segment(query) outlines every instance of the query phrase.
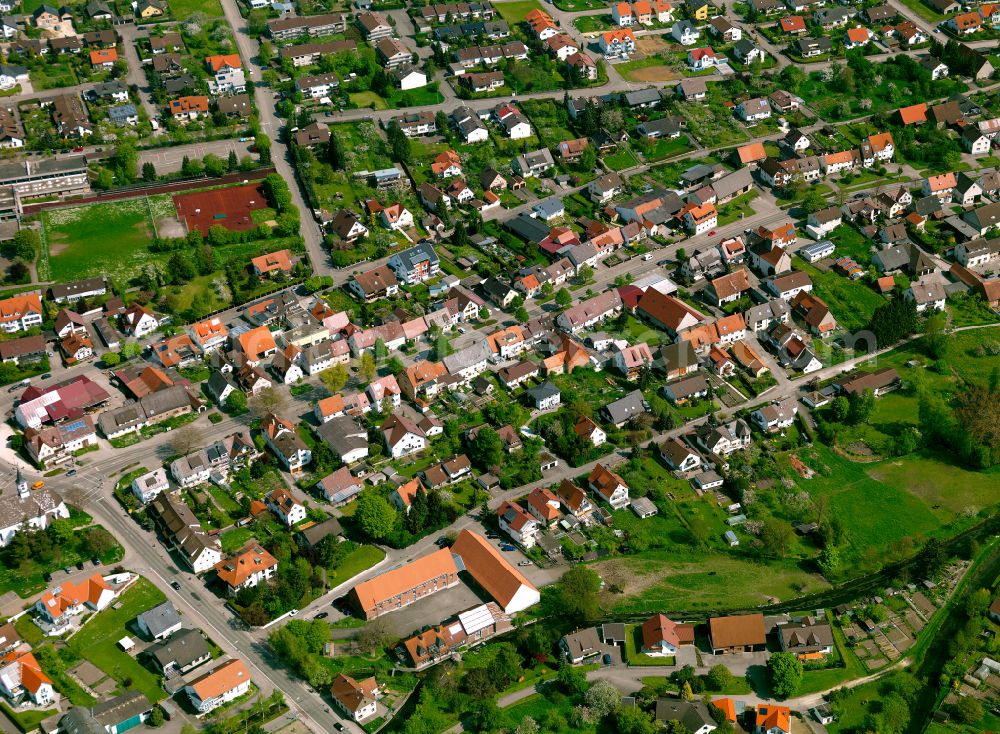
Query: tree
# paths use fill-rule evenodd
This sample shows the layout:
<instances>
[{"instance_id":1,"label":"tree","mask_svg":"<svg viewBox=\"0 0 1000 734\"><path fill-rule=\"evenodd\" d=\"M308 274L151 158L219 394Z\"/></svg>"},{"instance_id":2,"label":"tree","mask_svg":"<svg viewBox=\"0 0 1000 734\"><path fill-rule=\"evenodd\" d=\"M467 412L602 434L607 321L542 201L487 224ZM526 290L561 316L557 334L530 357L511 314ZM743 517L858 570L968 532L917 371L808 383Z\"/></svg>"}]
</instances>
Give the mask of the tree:
<instances>
[{"instance_id":1,"label":"tree","mask_svg":"<svg viewBox=\"0 0 1000 734\"><path fill-rule=\"evenodd\" d=\"M153 182L157 180L157 175L155 166L152 162L146 161L142 167L142 179L146 182Z\"/></svg>"},{"instance_id":2,"label":"tree","mask_svg":"<svg viewBox=\"0 0 1000 734\"><path fill-rule=\"evenodd\" d=\"M771 655L767 662L767 668L772 692L780 699L788 698L794 695L802 681L803 671L802 663L793 653L785 652L776 652Z\"/></svg>"},{"instance_id":3,"label":"tree","mask_svg":"<svg viewBox=\"0 0 1000 734\"><path fill-rule=\"evenodd\" d=\"M333 393L340 392L348 382L349 374L347 366L343 364L337 364L330 368L321 372L320 377L325 386Z\"/></svg>"},{"instance_id":4,"label":"tree","mask_svg":"<svg viewBox=\"0 0 1000 734\"><path fill-rule=\"evenodd\" d=\"M359 361L358 370L359 377L365 382L370 382L375 378L377 368L375 359L370 351L363 352Z\"/></svg>"},{"instance_id":5,"label":"tree","mask_svg":"<svg viewBox=\"0 0 1000 734\"><path fill-rule=\"evenodd\" d=\"M601 578L594 570L585 566L574 566L564 574L557 584L555 592L552 596L553 615L574 624L585 625L592 624L598 620L602 612L600 600Z\"/></svg>"},{"instance_id":6,"label":"tree","mask_svg":"<svg viewBox=\"0 0 1000 734\"><path fill-rule=\"evenodd\" d=\"M983 707L979 700L971 696L960 696L954 705L954 712L956 717L961 723L972 724L977 722L983 718Z\"/></svg>"},{"instance_id":7,"label":"tree","mask_svg":"<svg viewBox=\"0 0 1000 734\"><path fill-rule=\"evenodd\" d=\"M830 412L836 422L844 422L848 417L850 413L850 403L847 397L843 396L838 396L831 404Z\"/></svg>"},{"instance_id":8,"label":"tree","mask_svg":"<svg viewBox=\"0 0 1000 734\"><path fill-rule=\"evenodd\" d=\"M332 134L327 146L327 161L334 171L342 170L345 168L346 158L340 138Z\"/></svg>"},{"instance_id":9,"label":"tree","mask_svg":"<svg viewBox=\"0 0 1000 734\"><path fill-rule=\"evenodd\" d=\"M41 246L41 240L37 230L25 228L17 231L9 247L4 247L4 251L9 253L12 258L19 258L27 262L33 262Z\"/></svg>"},{"instance_id":10,"label":"tree","mask_svg":"<svg viewBox=\"0 0 1000 734\"><path fill-rule=\"evenodd\" d=\"M536 734L540 731L538 723L530 716L525 716L521 722L514 730L514 734Z\"/></svg>"},{"instance_id":11,"label":"tree","mask_svg":"<svg viewBox=\"0 0 1000 734\"><path fill-rule=\"evenodd\" d=\"M267 165L271 163L271 141L269 137L261 132L254 137L254 145L259 157L259 162L263 165Z\"/></svg>"},{"instance_id":12,"label":"tree","mask_svg":"<svg viewBox=\"0 0 1000 734\"><path fill-rule=\"evenodd\" d=\"M621 708L616 714L617 734L656 734L657 729L651 714L648 713L637 707L631 708Z\"/></svg>"},{"instance_id":13,"label":"tree","mask_svg":"<svg viewBox=\"0 0 1000 734\"><path fill-rule=\"evenodd\" d=\"M235 389L226 397L226 411L233 415L241 415L247 412L248 408L246 395L240 389Z\"/></svg>"},{"instance_id":14,"label":"tree","mask_svg":"<svg viewBox=\"0 0 1000 734\"><path fill-rule=\"evenodd\" d=\"M856 424L867 423L875 409L875 397L872 389L866 389L859 393L855 393L850 396L850 418L852 423Z\"/></svg>"},{"instance_id":15,"label":"tree","mask_svg":"<svg viewBox=\"0 0 1000 734\"><path fill-rule=\"evenodd\" d=\"M571 696L581 695L588 689L589 685L584 671L570 664L561 664L558 670L557 678L559 683L567 694Z\"/></svg>"},{"instance_id":16,"label":"tree","mask_svg":"<svg viewBox=\"0 0 1000 734\"><path fill-rule=\"evenodd\" d=\"M762 544L769 553L780 556L784 554L794 534L792 527L788 522L777 518L769 518L763 522L760 537Z\"/></svg>"},{"instance_id":17,"label":"tree","mask_svg":"<svg viewBox=\"0 0 1000 734\"><path fill-rule=\"evenodd\" d=\"M199 448L205 444L205 438L203 433L200 428L192 424L188 424L179 428L172 433L170 444L173 451L182 456L186 456Z\"/></svg>"},{"instance_id":18,"label":"tree","mask_svg":"<svg viewBox=\"0 0 1000 734\"><path fill-rule=\"evenodd\" d=\"M569 306L572 301L572 294L565 288L560 288L555 295L555 303L562 308Z\"/></svg>"},{"instance_id":19,"label":"tree","mask_svg":"<svg viewBox=\"0 0 1000 734\"><path fill-rule=\"evenodd\" d=\"M121 362L121 357L117 352L105 352L102 356L102 360L105 366L110 367L116 366Z\"/></svg>"},{"instance_id":20,"label":"tree","mask_svg":"<svg viewBox=\"0 0 1000 734\"><path fill-rule=\"evenodd\" d=\"M281 391L274 387L269 387L261 390L248 400L250 410L257 416L261 417L268 413L280 413L285 405L285 394Z\"/></svg>"},{"instance_id":21,"label":"tree","mask_svg":"<svg viewBox=\"0 0 1000 734\"><path fill-rule=\"evenodd\" d=\"M483 426L471 443L469 453L470 460L478 466L488 470L503 463L505 447L503 441L495 430L488 426Z\"/></svg>"},{"instance_id":22,"label":"tree","mask_svg":"<svg viewBox=\"0 0 1000 734\"><path fill-rule=\"evenodd\" d=\"M93 557L102 557L117 547L117 542L113 536L106 530L102 527L93 527L87 531L84 537L85 548L88 554Z\"/></svg>"},{"instance_id":23,"label":"tree","mask_svg":"<svg viewBox=\"0 0 1000 734\"><path fill-rule=\"evenodd\" d=\"M602 718L616 711L621 706L621 693L614 685L607 681L598 681L584 694L584 702L594 713L597 717Z\"/></svg>"},{"instance_id":24,"label":"tree","mask_svg":"<svg viewBox=\"0 0 1000 734\"><path fill-rule=\"evenodd\" d=\"M694 696L692 688L690 681L685 681L682 686L681 691L681 696L684 700L689 702L693 700Z\"/></svg>"},{"instance_id":25,"label":"tree","mask_svg":"<svg viewBox=\"0 0 1000 734\"><path fill-rule=\"evenodd\" d=\"M367 535L376 540L384 539L391 533L396 523L397 515L395 508L383 497L371 489L366 489L358 496L355 517L360 527Z\"/></svg>"},{"instance_id":26,"label":"tree","mask_svg":"<svg viewBox=\"0 0 1000 734\"><path fill-rule=\"evenodd\" d=\"M500 728L504 720L504 715L495 701L491 698L478 700L474 703L469 717L470 723L474 731L485 732L490 732Z\"/></svg>"},{"instance_id":27,"label":"tree","mask_svg":"<svg viewBox=\"0 0 1000 734\"><path fill-rule=\"evenodd\" d=\"M723 664L717 664L710 669L706 676L706 682L712 690L722 691L728 688L734 682L734 677L731 671Z\"/></svg>"},{"instance_id":28,"label":"tree","mask_svg":"<svg viewBox=\"0 0 1000 734\"><path fill-rule=\"evenodd\" d=\"M530 316L527 310L524 306L520 306L514 310L514 316L520 323L525 323L530 320Z\"/></svg>"},{"instance_id":29,"label":"tree","mask_svg":"<svg viewBox=\"0 0 1000 734\"><path fill-rule=\"evenodd\" d=\"M146 724L154 728L161 726L164 722L164 715L163 711L159 705L155 705L151 711L146 721Z\"/></svg>"}]
</instances>

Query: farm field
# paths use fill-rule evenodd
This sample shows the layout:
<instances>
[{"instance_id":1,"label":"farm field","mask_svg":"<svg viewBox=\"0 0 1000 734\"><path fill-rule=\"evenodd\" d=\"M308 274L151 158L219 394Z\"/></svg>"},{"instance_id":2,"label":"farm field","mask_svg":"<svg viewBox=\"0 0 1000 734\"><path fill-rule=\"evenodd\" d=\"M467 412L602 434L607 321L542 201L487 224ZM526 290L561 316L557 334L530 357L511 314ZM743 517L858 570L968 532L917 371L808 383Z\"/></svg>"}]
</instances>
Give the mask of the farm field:
<instances>
[{"instance_id":1,"label":"farm field","mask_svg":"<svg viewBox=\"0 0 1000 734\"><path fill-rule=\"evenodd\" d=\"M105 274L115 279L126 280L136 275L158 258L146 248L154 235L156 222L176 215L169 194L144 198L44 211L42 215L44 247L39 264L41 278L45 280L65 281Z\"/></svg>"}]
</instances>

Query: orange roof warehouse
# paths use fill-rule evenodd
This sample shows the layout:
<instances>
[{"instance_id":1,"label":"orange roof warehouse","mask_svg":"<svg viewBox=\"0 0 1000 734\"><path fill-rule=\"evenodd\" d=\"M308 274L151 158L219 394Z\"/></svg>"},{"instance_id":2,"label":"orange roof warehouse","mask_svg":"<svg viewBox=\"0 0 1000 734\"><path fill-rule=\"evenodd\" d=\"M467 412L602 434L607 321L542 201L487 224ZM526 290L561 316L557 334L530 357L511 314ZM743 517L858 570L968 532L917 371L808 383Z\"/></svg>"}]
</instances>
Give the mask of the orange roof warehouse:
<instances>
[{"instance_id":1,"label":"orange roof warehouse","mask_svg":"<svg viewBox=\"0 0 1000 734\"><path fill-rule=\"evenodd\" d=\"M354 607L368 620L409 605L431 594L458 585L460 572L466 572L472 582L495 601L505 613L512 614L530 607L540 600L539 591L482 536L464 529L459 535L452 548L441 549L398 568L389 571L357 585L349 592L348 597Z\"/></svg>"}]
</instances>

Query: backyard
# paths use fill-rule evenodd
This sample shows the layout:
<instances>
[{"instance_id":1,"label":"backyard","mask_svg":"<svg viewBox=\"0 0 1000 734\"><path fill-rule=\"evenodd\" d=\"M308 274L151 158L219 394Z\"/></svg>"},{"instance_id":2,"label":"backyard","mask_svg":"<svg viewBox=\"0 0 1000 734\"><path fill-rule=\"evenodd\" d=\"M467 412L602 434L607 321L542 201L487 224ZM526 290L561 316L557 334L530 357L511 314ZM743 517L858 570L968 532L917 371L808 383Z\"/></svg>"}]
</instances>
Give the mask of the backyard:
<instances>
[{"instance_id":1,"label":"backyard","mask_svg":"<svg viewBox=\"0 0 1000 734\"><path fill-rule=\"evenodd\" d=\"M165 600L164 594L148 580L141 578L121 595L113 607L104 610L67 641L70 650L117 680L121 689L132 688L142 691L152 702L160 701L166 695L159 683L159 677L140 665L134 657L121 650L117 643L124 635L136 633L131 626L136 616Z\"/></svg>"}]
</instances>

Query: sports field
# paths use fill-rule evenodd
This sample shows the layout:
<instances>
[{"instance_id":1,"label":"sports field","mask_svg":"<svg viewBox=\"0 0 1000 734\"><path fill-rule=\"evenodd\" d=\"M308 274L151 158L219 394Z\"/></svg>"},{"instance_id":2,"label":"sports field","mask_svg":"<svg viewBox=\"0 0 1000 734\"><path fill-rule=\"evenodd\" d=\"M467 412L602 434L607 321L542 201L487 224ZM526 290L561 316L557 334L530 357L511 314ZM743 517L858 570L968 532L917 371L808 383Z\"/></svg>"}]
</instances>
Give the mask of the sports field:
<instances>
[{"instance_id":1,"label":"sports field","mask_svg":"<svg viewBox=\"0 0 1000 734\"><path fill-rule=\"evenodd\" d=\"M117 279L126 280L136 275L157 258L147 247L156 232L157 222L168 222L176 215L169 194L149 197L44 211L42 217L45 246L39 262L39 275L42 280L65 281L105 274Z\"/></svg>"},{"instance_id":2,"label":"sports field","mask_svg":"<svg viewBox=\"0 0 1000 734\"><path fill-rule=\"evenodd\" d=\"M261 186L255 183L235 187L174 195L173 201L177 214L184 219L190 232L197 228L204 236L211 226L219 224L232 231L246 231L255 227L253 212L267 207L267 202Z\"/></svg>"}]
</instances>

